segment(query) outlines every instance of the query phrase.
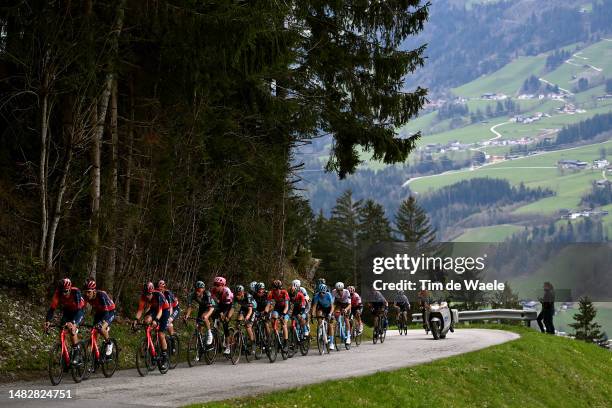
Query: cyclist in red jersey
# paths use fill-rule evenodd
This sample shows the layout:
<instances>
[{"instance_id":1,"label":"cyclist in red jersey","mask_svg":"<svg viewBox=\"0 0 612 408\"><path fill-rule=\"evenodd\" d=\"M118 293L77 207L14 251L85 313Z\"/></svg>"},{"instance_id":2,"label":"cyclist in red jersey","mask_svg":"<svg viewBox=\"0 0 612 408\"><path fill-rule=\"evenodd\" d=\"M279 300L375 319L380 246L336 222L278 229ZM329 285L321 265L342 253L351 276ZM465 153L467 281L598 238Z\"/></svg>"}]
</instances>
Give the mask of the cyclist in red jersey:
<instances>
[{"instance_id":1,"label":"cyclist in red jersey","mask_svg":"<svg viewBox=\"0 0 612 408\"><path fill-rule=\"evenodd\" d=\"M62 325L66 325L71 334L71 340L73 347L78 347L78 327L84 319L84 315L85 301L82 296L81 292L78 288L73 286L69 278L65 278L60 280L55 291L48 311L46 316L46 320L44 326L46 332L49 328L55 311L59 306L62 310Z\"/></svg>"},{"instance_id":2,"label":"cyclist in red jersey","mask_svg":"<svg viewBox=\"0 0 612 408\"><path fill-rule=\"evenodd\" d=\"M115 317L115 305L109 295L104 291L97 289L95 280L91 279L87 279L85 286L85 299L89 305L91 305L94 316L93 326L97 325L101 334L105 341L105 354L109 357L112 353L112 342L109 341L109 332L110 326Z\"/></svg>"},{"instance_id":3,"label":"cyclist in red jersey","mask_svg":"<svg viewBox=\"0 0 612 408\"><path fill-rule=\"evenodd\" d=\"M161 292L156 290L152 282L149 282L144 285L141 297L140 297L138 309L133 325L136 325L140 319L144 311L147 311L143 319L145 324L151 323L154 327L159 326L160 341L162 352L162 356L167 362L167 343L165 335L165 331L167 328L168 320L170 313L170 306L165 296Z\"/></svg>"},{"instance_id":4,"label":"cyclist in red jersey","mask_svg":"<svg viewBox=\"0 0 612 408\"><path fill-rule=\"evenodd\" d=\"M307 336L309 335L309 330L306 318L307 316L307 302L306 298L298 285L292 283L292 287L290 288L289 293L290 300L292 307L292 317L298 317L299 324L301 325L304 335Z\"/></svg>"},{"instance_id":5,"label":"cyclist in red jersey","mask_svg":"<svg viewBox=\"0 0 612 408\"><path fill-rule=\"evenodd\" d=\"M287 291L282 288L282 282L279 280L274 280L272 286L272 288L268 294L268 299L271 303L268 304L266 312L270 312L272 310L271 316L272 320L279 319L282 326L284 342L284 347L287 347L288 335L288 331L286 322L289 320L288 309L289 311L289 295Z\"/></svg>"}]
</instances>

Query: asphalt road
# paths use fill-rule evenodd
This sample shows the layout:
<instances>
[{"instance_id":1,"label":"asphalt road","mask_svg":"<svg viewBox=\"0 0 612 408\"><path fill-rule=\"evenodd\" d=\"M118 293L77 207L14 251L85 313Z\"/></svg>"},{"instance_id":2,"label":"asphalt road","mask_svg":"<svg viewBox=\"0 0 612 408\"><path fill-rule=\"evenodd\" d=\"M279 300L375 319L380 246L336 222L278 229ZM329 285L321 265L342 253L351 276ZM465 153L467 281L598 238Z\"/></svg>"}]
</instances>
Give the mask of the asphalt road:
<instances>
[{"instance_id":1,"label":"asphalt road","mask_svg":"<svg viewBox=\"0 0 612 408\"><path fill-rule=\"evenodd\" d=\"M118 371L112 378L107 379L98 373L80 384L74 384L69 376L57 387L52 387L48 381L7 384L0 385L0 407L60 407L74 405L80 407L172 407L195 403L250 395L353 376L360 376L428 362L438 359L484 348L519 338L518 334L497 330L475 329L460 329L448 334L447 339L435 341L421 330L410 330L407 336L399 336L395 330L389 330L385 343L374 345L370 342L363 342L361 346L321 356L315 348L306 357L298 356L283 362L279 354L277 362L271 364L264 359L248 363L243 359L235 366L221 356L214 365L190 368L185 364L163 376L157 371L151 372L146 378L139 377L135 369ZM71 389L75 399L66 401L8 399L9 389L26 389Z\"/></svg>"}]
</instances>

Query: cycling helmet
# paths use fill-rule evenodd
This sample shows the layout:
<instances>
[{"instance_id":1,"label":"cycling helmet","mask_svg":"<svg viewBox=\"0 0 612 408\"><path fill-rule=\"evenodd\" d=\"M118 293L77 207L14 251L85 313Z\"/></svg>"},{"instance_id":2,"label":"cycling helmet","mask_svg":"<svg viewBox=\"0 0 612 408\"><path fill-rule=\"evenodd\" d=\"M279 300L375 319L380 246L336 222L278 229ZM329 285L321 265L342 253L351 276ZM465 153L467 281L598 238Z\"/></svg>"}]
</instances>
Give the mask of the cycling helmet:
<instances>
[{"instance_id":1,"label":"cycling helmet","mask_svg":"<svg viewBox=\"0 0 612 408\"><path fill-rule=\"evenodd\" d=\"M260 282L255 285L255 291L259 291L260 290L265 289L265 284L262 282Z\"/></svg>"},{"instance_id":2,"label":"cycling helmet","mask_svg":"<svg viewBox=\"0 0 612 408\"><path fill-rule=\"evenodd\" d=\"M251 291L251 292L255 292L256 291L256 287L258 283L257 281L252 281L249 286L249 287Z\"/></svg>"},{"instance_id":3,"label":"cycling helmet","mask_svg":"<svg viewBox=\"0 0 612 408\"><path fill-rule=\"evenodd\" d=\"M214 282L214 283L219 285L224 286L226 285L226 279L223 277L215 277Z\"/></svg>"},{"instance_id":4,"label":"cycling helmet","mask_svg":"<svg viewBox=\"0 0 612 408\"><path fill-rule=\"evenodd\" d=\"M301 281L297 279L296 279L292 281L292 287L294 287L298 289L301 287Z\"/></svg>"},{"instance_id":5,"label":"cycling helmet","mask_svg":"<svg viewBox=\"0 0 612 408\"><path fill-rule=\"evenodd\" d=\"M235 288L235 293L239 293L244 292L245 289L244 286L240 285L237 285Z\"/></svg>"},{"instance_id":6,"label":"cycling helmet","mask_svg":"<svg viewBox=\"0 0 612 408\"><path fill-rule=\"evenodd\" d=\"M342 282L337 282L335 286L336 289L339 290L339 291L344 289L344 283Z\"/></svg>"},{"instance_id":7,"label":"cycling helmet","mask_svg":"<svg viewBox=\"0 0 612 408\"><path fill-rule=\"evenodd\" d=\"M166 284L164 280L159 280L157 284L157 288L159 289L167 287L166 286Z\"/></svg>"},{"instance_id":8,"label":"cycling helmet","mask_svg":"<svg viewBox=\"0 0 612 408\"><path fill-rule=\"evenodd\" d=\"M62 290L67 291L71 289L72 285L71 280L68 278L63 278L65 279L61 279L58 283L58 288Z\"/></svg>"},{"instance_id":9,"label":"cycling helmet","mask_svg":"<svg viewBox=\"0 0 612 408\"><path fill-rule=\"evenodd\" d=\"M96 284L95 280L91 279L87 279L85 285L85 289L88 290L95 290L96 288Z\"/></svg>"},{"instance_id":10,"label":"cycling helmet","mask_svg":"<svg viewBox=\"0 0 612 408\"><path fill-rule=\"evenodd\" d=\"M274 280L272 284L272 287L276 289L281 289L282 287L282 283L281 281L277 279L278 280Z\"/></svg>"},{"instance_id":11,"label":"cycling helmet","mask_svg":"<svg viewBox=\"0 0 612 408\"><path fill-rule=\"evenodd\" d=\"M205 287L205 283L202 281L197 281L195 284L195 288L198 289L204 289Z\"/></svg>"},{"instance_id":12,"label":"cycling helmet","mask_svg":"<svg viewBox=\"0 0 612 408\"><path fill-rule=\"evenodd\" d=\"M152 282L148 282L143 285L143 294L146 295L151 294L155 289L154 285Z\"/></svg>"},{"instance_id":13,"label":"cycling helmet","mask_svg":"<svg viewBox=\"0 0 612 408\"><path fill-rule=\"evenodd\" d=\"M316 281L316 283L317 285L322 284L326 284L326 282L325 278L318 278Z\"/></svg>"},{"instance_id":14,"label":"cycling helmet","mask_svg":"<svg viewBox=\"0 0 612 408\"><path fill-rule=\"evenodd\" d=\"M401 296L405 294L406 293L402 290L399 290L398 293L399 296Z\"/></svg>"},{"instance_id":15,"label":"cycling helmet","mask_svg":"<svg viewBox=\"0 0 612 408\"><path fill-rule=\"evenodd\" d=\"M349 292L349 293L353 294L355 291L355 287L353 286L348 286L348 288L347 288Z\"/></svg>"},{"instance_id":16,"label":"cycling helmet","mask_svg":"<svg viewBox=\"0 0 612 408\"><path fill-rule=\"evenodd\" d=\"M319 284L317 288L317 292L327 292L327 286L324 284Z\"/></svg>"}]
</instances>

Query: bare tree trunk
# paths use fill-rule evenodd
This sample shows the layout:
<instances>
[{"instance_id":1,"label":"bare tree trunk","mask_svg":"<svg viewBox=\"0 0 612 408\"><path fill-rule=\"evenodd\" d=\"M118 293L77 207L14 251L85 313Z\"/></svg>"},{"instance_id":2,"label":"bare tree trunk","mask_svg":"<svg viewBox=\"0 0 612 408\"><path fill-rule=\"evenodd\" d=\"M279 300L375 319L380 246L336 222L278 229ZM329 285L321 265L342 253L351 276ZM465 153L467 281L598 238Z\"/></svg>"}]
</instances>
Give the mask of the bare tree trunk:
<instances>
[{"instance_id":1,"label":"bare tree trunk","mask_svg":"<svg viewBox=\"0 0 612 408\"><path fill-rule=\"evenodd\" d=\"M60 181L59 190L57 195L48 237L48 242L46 246L45 265L47 270L51 270L53 265L54 251L54 246L56 233L62 213L62 205L67 185L67 183L73 156L72 135L70 135L70 141L68 146L64 163L62 177Z\"/></svg>"},{"instance_id":2,"label":"bare tree trunk","mask_svg":"<svg viewBox=\"0 0 612 408\"><path fill-rule=\"evenodd\" d=\"M96 125L93 137L92 154L93 167L92 176L92 190L91 194L92 198L91 207L92 212L91 219L91 239L92 249L90 261L90 273L92 278L96 278L99 245L100 199L101 163L100 157L101 153L101 143L105 125L111 91L115 76L113 68L114 63L114 59L118 51L118 41L123 25L125 0L119 2L116 11L116 23L111 35L112 35L111 44L112 49L109 64L109 71L106 75L98 105L96 121Z\"/></svg>"},{"instance_id":3,"label":"bare tree trunk","mask_svg":"<svg viewBox=\"0 0 612 408\"><path fill-rule=\"evenodd\" d=\"M48 159L47 161L48 153L47 149L48 139L49 118L48 85L48 73L43 73L42 93L43 92L41 112L40 113L41 120L40 141L41 144L39 169L40 187L41 221L39 252L39 257L42 262L44 260L45 250L48 232L48 208L47 206L48 200L47 196L48 192L47 167Z\"/></svg>"},{"instance_id":4,"label":"bare tree trunk","mask_svg":"<svg viewBox=\"0 0 612 408\"><path fill-rule=\"evenodd\" d=\"M125 194L125 199L126 203L130 203L131 185L132 164L133 156L134 130L135 111L134 88L134 77L130 75L129 84L129 98L130 122L128 126L128 138L126 166Z\"/></svg>"},{"instance_id":5,"label":"bare tree trunk","mask_svg":"<svg viewBox=\"0 0 612 408\"><path fill-rule=\"evenodd\" d=\"M112 292L114 284L115 271L117 254L117 244L116 223L118 196L118 125L117 120L118 116L117 103L117 81L114 81L112 88L110 105L111 113L110 119L111 141L111 170L110 193L110 198L111 206L109 216L110 223L109 236L109 247L107 267L105 278L105 287Z\"/></svg>"}]
</instances>

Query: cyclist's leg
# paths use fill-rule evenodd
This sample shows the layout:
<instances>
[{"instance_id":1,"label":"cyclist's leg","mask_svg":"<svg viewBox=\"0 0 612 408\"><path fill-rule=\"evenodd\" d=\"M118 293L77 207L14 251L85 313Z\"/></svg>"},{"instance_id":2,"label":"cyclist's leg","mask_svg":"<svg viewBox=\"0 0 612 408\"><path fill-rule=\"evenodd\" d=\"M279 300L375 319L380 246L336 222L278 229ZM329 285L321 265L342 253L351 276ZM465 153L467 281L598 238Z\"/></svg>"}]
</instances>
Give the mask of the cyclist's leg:
<instances>
[{"instance_id":1,"label":"cyclist's leg","mask_svg":"<svg viewBox=\"0 0 612 408\"><path fill-rule=\"evenodd\" d=\"M166 309L162 311L162 315L158 322L159 328L159 333L160 343L162 351L162 353L166 352L167 348L167 341L165 333L168 328L168 322L169 316L170 314L169 309Z\"/></svg>"},{"instance_id":2,"label":"cyclist's leg","mask_svg":"<svg viewBox=\"0 0 612 408\"><path fill-rule=\"evenodd\" d=\"M283 333L283 337L286 342L288 339L288 324L289 316L288 314L284 314L279 316L282 325Z\"/></svg>"}]
</instances>

